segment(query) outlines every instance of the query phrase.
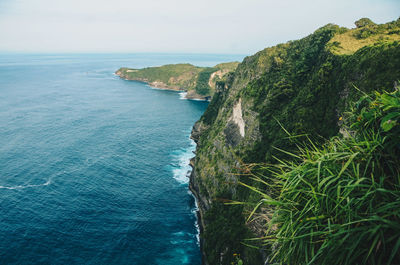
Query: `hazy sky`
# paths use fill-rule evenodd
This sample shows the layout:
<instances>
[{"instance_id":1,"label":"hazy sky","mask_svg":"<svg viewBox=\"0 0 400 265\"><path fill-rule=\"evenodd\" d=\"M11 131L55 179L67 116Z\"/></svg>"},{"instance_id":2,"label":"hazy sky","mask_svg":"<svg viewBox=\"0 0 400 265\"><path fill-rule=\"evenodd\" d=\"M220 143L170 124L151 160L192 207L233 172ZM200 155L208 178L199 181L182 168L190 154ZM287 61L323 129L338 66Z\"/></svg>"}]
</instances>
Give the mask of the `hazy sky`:
<instances>
[{"instance_id":1,"label":"hazy sky","mask_svg":"<svg viewBox=\"0 0 400 265\"><path fill-rule=\"evenodd\" d=\"M334 23L342 26L353 27L353 22L362 17L368 17L379 24L397 19L400 15L400 0L219 0L57 0L0 0L0 51L43 52L180 52L203 53L231 53L250 54L269 46L306 36L327 23Z\"/></svg>"}]
</instances>

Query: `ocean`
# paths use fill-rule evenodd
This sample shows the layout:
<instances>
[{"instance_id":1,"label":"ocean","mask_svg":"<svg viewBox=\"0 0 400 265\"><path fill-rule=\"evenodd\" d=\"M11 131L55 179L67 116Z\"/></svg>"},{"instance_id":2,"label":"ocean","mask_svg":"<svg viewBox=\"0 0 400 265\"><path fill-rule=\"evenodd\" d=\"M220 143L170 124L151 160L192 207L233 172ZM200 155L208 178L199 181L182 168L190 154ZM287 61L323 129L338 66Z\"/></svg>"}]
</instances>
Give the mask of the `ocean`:
<instances>
[{"instance_id":1,"label":"ocean","mask_svg":"<svg viewBox=\"0 0 400 265\"><path fill-rule=\"evenodd\" d=\"M154 89L144 83L123 80L113 74L118 68L124 66L136 68L186 62L201 66L211 66L223 62L244 59L239 55L163 54L0 54L0 264L160 264L164 265L191 264L201 264L195 201L188 189L189 159L194 156L195 145L189 137L194 122L199 119L207 106L207 102L186 100L178 92Z\"/></svg>"}]
</instances>

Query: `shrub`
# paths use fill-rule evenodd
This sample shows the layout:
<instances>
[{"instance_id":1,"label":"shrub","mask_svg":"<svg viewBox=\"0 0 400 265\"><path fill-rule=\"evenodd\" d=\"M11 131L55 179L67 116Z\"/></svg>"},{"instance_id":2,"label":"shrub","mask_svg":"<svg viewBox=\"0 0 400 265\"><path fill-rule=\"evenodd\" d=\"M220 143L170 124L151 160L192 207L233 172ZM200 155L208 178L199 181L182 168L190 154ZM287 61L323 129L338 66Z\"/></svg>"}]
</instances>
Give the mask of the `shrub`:
<instances>
[{"instance_id":1,"label":"shrub","mask_svg":"<svg viewBox=\"0 0 400 265\"><path fill-rule=\"evenodd\" d=\"M376 93L372 96L366 95L359 100L348 113L341 118L348 125L346 137L334 137L321 147L317 147L311 141L304 147L299 147L298 154L289 154L294 158L288 161L279 161L276 165L263 168L264 172L270 172L262 177L253 175L254 179L268 185L268 190L258 190L263 196L262 203L275 209L265 242L272 245L274 250L273 261L285 264L400 264L400 90L390 93Z\"/></svg>"},{"instance_id":2,"label":"shrub","mask_svg":"<svg viewBox=\"0 0 400 265\"><path fill-rule=\"evenodd\" d=\"M362 18L358 20L355 23L356 27L359 28L367 26L376 25L373 21L368 18Z\"/></svg>"},{"instance_id":3,"label":"shrub","mask_svg":"<svg viewBox=\"0 0 400 265\"><path fill-rule=\"evenodd\" d=\"M211 74L217 70L218 69L212 68L206 68L200 72L198 76L195 89L198 94L202 95L206 95L210 93L209 79L210 79Z\"/></svg>"}]
</instances>

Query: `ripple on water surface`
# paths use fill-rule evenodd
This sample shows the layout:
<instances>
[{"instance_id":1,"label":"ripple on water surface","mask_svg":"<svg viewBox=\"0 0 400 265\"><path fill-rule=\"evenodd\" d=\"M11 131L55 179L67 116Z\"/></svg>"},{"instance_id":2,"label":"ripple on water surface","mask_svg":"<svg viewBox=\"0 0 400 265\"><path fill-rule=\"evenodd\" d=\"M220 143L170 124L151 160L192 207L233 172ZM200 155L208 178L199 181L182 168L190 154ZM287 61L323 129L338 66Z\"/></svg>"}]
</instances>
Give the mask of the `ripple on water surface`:
<instances>
[{"instance_id":1,"label":"ripple on water surface","mask_svg":"<svg viewBox=\"0 0 400 265\"><path fill-rule=\"evenodd\" d=\"M188 163L196 146L189 138L190 128L205 110L207 103L180 99L179 93L152 89L141 83L125 81L115 77L113 71L134 61L140 67L174 62L171 57L165 58L159 55L147 59L142 56L131 55L129 62L122 56L100 58L96 55L24 56L6 57L0 65L0 165L0 264L201 264L195 213L195 200L188 190L187 171L191 169ZM207 64L214 65L224 60L219 57ZM200 61L204 63L204 58L194 56L191 62ZM191 61L183 58L178 56L179 61ZM25 78L19 77L22 71Z\"/></svg>"}]
</instances>

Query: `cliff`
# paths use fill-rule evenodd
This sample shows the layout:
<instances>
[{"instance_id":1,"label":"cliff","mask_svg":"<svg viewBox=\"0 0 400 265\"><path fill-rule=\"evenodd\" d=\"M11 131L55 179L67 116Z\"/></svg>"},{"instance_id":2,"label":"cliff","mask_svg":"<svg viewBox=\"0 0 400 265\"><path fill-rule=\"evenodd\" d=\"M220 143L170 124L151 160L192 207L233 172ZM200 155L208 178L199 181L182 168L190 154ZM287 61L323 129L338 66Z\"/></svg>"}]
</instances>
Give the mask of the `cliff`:
<instances>
[{"instance_id":1,"label":"cliff","mask_svg":"<svg viewBox=\"0 0 400 265\"><path fill-rule=\"evenodd\" d=\"M263 208L265 219L253 222L246 222L246 218L260 198L258 194L237 183L260 185L243 174L243 163L272 163L278 159L286 159L288 154L279 150L291 151L296 149L296 145L289 141L283 129L296 135L307 134L314 143L320 143L340 132L342 112L360 95L356 87L366 92L391 88L400 78L400 20L380 25L359 20L355 29L343 28L333 24L326 25L305 38L268 48L244 59L233 72L226 75L225 80L216 84L215 93L205 113L193 128L192 137L197 143L196 156L192 163L194 168L190 178L190 187L197 198L199 206L202 226L201 239L204 264L230 264L236 261L239 253L245 264L264 264L273 250L260 248L261 250L245 246L258 244L247 239L255 237L265 236L265 223L271 213L268 208ZM233 203L246 200L247 204ZM232 201L233 206L225 204Z\"/></svg>"},{"instance_id":2,"label":"cliff","mask_svg":"<svg viewBox=\"0 0 400 265\"><path fill-rule=\"evenodd\" d=\"M135 69L123 67L116 71L117 75L124 79L145 82L154 87L162 89L174 90L187 92L186 98L191 99L199 99L206 100L211 98L215 91L215 86L216 82L223 81L227 73L234 71L239 63L237 62L232 62L228 63L222 63L212 67L200 67L189 64L173 64L156 67L151 67L140 69Z\"/></svg>"}]
</instances>

